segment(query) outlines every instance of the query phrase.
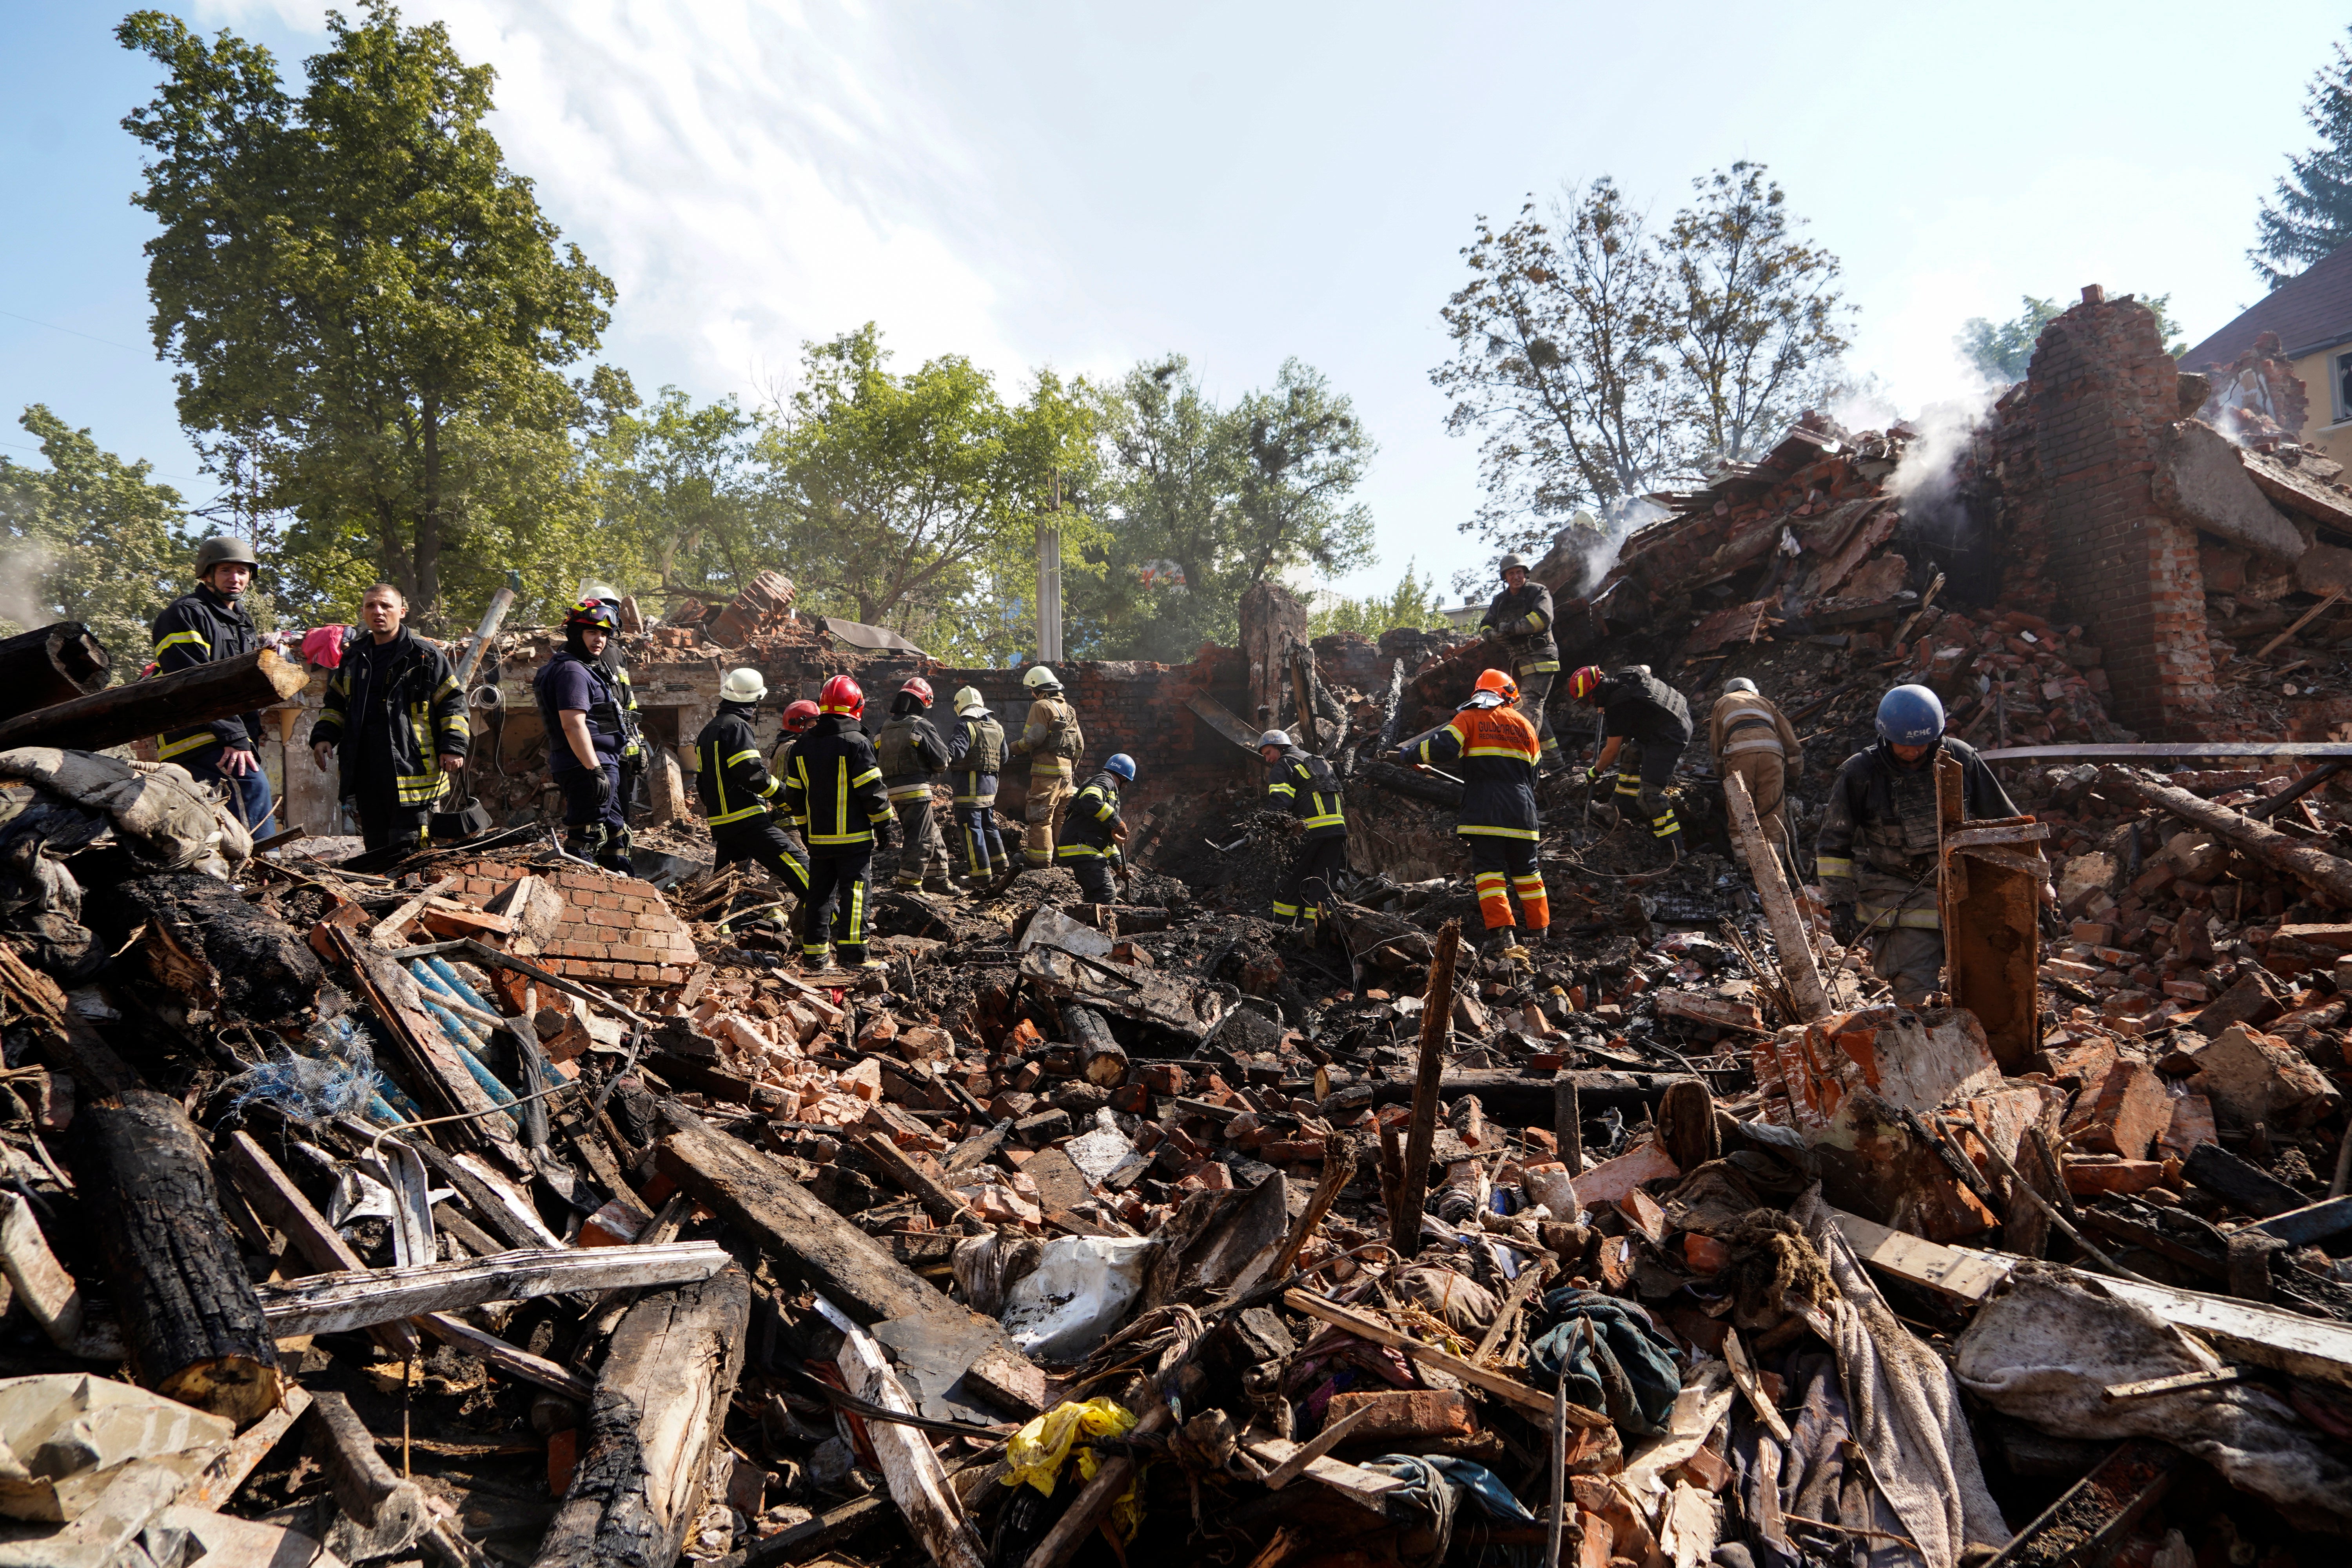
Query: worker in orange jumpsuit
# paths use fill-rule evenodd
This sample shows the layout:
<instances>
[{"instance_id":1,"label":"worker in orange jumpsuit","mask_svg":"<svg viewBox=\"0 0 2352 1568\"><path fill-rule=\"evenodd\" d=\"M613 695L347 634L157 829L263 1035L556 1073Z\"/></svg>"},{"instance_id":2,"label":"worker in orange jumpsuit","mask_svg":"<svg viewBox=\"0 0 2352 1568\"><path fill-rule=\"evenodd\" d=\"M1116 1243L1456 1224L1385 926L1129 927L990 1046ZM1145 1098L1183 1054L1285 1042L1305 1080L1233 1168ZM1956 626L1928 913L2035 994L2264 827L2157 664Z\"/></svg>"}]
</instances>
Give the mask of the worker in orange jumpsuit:
<instances>
[{"instance_id":1,"label":"worker in orange jumpsuit","mask_svg":"<svg viewBox=\"0 0 2352 1568\"><path fill-rule=\"evenodd\" d=\"M1541 944L1550 925L1548 898L1537 859L1540 830L1533 786L1542 750L1537 728L1512 706L1518 697L1516 680L1500 669L1481 672L1471 698L1446 725L1399 746L1396 759L1409 764L1456 763L1465 790L1455 831L1468 842L1488 952L1504 952L1517 945L1509 894L1517 892L1528 942Z\"/></svg>"}]
</instances>

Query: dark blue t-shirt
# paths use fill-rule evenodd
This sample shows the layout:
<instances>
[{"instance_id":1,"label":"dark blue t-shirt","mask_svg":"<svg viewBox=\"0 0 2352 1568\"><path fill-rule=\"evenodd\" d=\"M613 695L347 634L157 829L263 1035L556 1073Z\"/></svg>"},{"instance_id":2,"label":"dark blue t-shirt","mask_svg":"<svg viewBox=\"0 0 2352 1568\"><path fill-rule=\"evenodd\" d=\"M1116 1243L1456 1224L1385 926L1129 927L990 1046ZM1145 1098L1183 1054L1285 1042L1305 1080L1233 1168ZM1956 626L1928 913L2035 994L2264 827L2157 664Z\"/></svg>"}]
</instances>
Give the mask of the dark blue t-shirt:
<instances>
[{"instance_id":1,"label":"dark blue t-shirt","mask_svg":"<svg viewBox=\"0 0 2352 1568\"><path fill-rule=\"evenodd\" d=\"M600 765L617 763L620 746L614 690L610 681L595 665L561 653L540 671L534 681L538 703L546 726L550 772L558 774L584 771L561 728L560 714L566 710L583 710L587 715L589 731Z\"/></svg>"}]
</instances>

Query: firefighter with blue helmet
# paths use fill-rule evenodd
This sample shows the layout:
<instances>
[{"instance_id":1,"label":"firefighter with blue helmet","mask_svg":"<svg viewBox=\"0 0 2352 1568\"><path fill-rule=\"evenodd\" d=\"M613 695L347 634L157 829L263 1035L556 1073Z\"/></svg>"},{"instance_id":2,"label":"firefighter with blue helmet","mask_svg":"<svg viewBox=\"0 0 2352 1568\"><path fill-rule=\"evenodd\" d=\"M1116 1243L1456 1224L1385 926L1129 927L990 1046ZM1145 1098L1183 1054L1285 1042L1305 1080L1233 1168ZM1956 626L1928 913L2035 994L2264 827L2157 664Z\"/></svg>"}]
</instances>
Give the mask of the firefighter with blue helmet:
<instances>
[{"instance_id":1,"label":"firefighter with blue helmet","mask_svg":"<svg viewBox=\"0 0 2352 1568\"><path fill-rule=\"evenodd\" d=\"M1123 847L1129 836L1120 813L1120 787L1134 781L1137 770L1132 757L1120 752L1107 758L1100 770L1084 781L1067 805L1055 859L1074 874L1087 900L1107 904L1118 900L1112 873L1124 869Z\"/></svg>"}]
</instances>

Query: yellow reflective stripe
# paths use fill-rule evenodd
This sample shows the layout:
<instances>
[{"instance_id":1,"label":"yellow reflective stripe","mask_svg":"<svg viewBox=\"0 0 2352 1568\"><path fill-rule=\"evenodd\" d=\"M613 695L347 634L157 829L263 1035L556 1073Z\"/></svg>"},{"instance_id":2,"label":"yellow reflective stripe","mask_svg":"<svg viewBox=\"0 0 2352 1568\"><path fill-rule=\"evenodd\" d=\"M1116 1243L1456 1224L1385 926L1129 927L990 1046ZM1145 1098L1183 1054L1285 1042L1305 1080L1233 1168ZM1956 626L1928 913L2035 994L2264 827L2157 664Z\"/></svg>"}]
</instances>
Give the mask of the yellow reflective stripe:
<instances>
[{"instance_id":1,"label":"yellow reflective stripe","mask_svg":"<svg viewBox=\"0 0 2352 1568\"><path fill-rule=\"evenodd\" d=\"M913 784L897 786L886 792L888 799L894 802L921 800L927 800L929 796L929 786L926 782Z\"/></svg>"},{"instance_id":2,"label":"yellow reflective stripe","mask_svg":"<svg viewBox=\"0 0 2352 1568\"><path fill-rule=\"evenodd\" d=\"M203 731L172 743L159 745L158 760L164 760L207 746L219 743L218 739L208 731Z\"/></svg>"},{"instance_id":3,"label":"yellow reflective stripe","mask_svg":"<svg viewBox=\"0 0 2352 1568\"><path fill-rule=\"evenodd\" d=\"M457 714L443 721L443 727L449 733L460 738L470 739L470 721L462 714Z\"/></svg>"},{"instance_id":4,"label":"yellow reflective stripe","mask_svg":"<svg viewBox=\"0 0 2352 1568\"><path fill-rule=\"evenodd\" d=\"M782 781L772 775L762 788L757 793L763 801L772 800L782 789Z\"/></svg>"},{"instance_id":5,"label":"yellow reflective stripe","mask_svg":"<svg viewBox=\"0 0 2352 1568\"><path fill-rule=\"evenodd\" d=\"M208 641L196 631L185 630L166 635L155 643L155 653L160 656L164 650L177 644L188 644L210 651Z\"/></svg>"},{"instance_id":6,"label":"yellow reflective stripe","mask_svg":"<svg viewBox=\"0 0 2352 1568\"><path fill-rule=\"evenodd\" d=\"M1466 757L1503 757L1532 762L1538 753L1533 750L1520 747L1473 747L1462 753Z\"/></svg>"},{"instance_id":7,"label":"yellow reflective stripe","mask_svg":"<svg viewBox=\"0 0 2352 1568\"><path fill-rule=\"evenodd\" d=\"M869 843L873 840L871 832L862 829L856 832L824 835L807 834L807 842L812 845L846 845Z\"/></svg>"},{"instance_id":8,"label":"yellow reflective stripe","mask_svg":"<svg viewBox=\"0 0 2352 1568\"><path fill-rule=\"evenodd\" d=\"M852 786L862 786L867 783L879 781L882 776L877 766L848 781ZM840 764L845 773L846 766L845 759Z\"/></svg>"},{"instance_id":9,"label":"yellow reflective stripe","mask_svg":"<svg viewBox=\"0 0 2352 1568\"><path fill-rule=\"evenodd\" d=\"M444 679L439 684L433 694L435 700L457 692L459 689L453 675Z\"/></svg>"},{"instance_id":10,"label":"yellow reflective stripe","mask_svg":"<svg viewBox=\"0 0 2352 1568\"><path fill-rule=\"evenodd\" d=\"M747 818L766 815L769 807L763 802L707 818L708 825L713 826L725 825Z\"/></svg>"},{"instance_id":11,"label":"yellow reflective stripe","mask_svg":"<svg viewBox=\"0 0 2352 1568\"><path fill-rule=\"evenodd\" d=\"M1531 628L1538 631L1542 630L1547 623L1545 616L1538 611L1530 611L1524 618L1527 625Z\"/></svg>"},{"instance_id":12,"label":"yellow reflective stripe","mask_svg":"<svg viewBox=\"0 0 2352 1568\"><path fill-rule=\"evenodd\" d=\"M1556 673L1562 668L1557 658L1520 663L1517 667L1517 673L1521 676L1541 673Z\"/></svg>"},{"instance_id":13,"label":"yellow reflective stripe","mask_svg":"<svg viewBox=\"0 0 2352 1568\"><path fill-rule=\"evenodd\" d=\"M730 766L747 760L757 761L760 755L756 748L747 748L730 755L724 759L721 766Z\"/></svg>"},{"instance_id":14,"label":"yellow reflective stripe","mask_svg":"<svg viewBox=\"0 0 2352 1568\"><path fill-rule=\"evenodd\" d=\"M1858 906L1857 916L1865 928L1875 921L1883 931L1890 924L1900 928L1941 930L1939 912L1933 907L1901 910L1890 923L1885 917L1892 911Z\"/></svg>"},{"instance_id":15,"label":"yellow reflective stripe","mask_svg":"<svg viewBox=\"0 0 2352 1568\"><path fill-rule=\"evenodd\" d=\"M1849 858L1835 858L1819 854L1816 860L1817 875L1852 878L1853 874L1853 862Z\"/></svg>"},{"instance_id":16,"label":"yellow reflective stripe","mask_svg":"<svg viewBox=\"0 0 2352 1568\"><path fill-rule=\"evenodd\" d=\"M1058 847L1057 856L1062 858L1102 858L1106 852L1095 847L1082 844L1071 844Z\"/></svg>"},{"instance_id":17,"label":"yellow reflective stripe","mask_svg":"<svg viewBox=\"0 0 2352 1568\"><path fill-rule=\"evenodd\" d=\"M1335 812L1328 815L1313 816L1303 819L1306 826L1310 828L1326 826L1345 826L1344 816L1339 813Z\"/></svg>"},{"instance_id":18,"label":"yellow reflective stripe","mask_svg":"<svg viewBox=\"0 0 2352 1568\"><path fill-rule=\"evenodd\" d=\"M428 803L440 797L448 789L446 776L436 772L431 773L396 776L396 795L400 804L411 805Z\"/></svg>"},{"instance_id":19,"label":"yellow reflective stripe","mask_svg":"<svg viewBox=\"0 0 2352 1568\"><path fill-rule=\"evenodd\" d=\"M1295 788L1287 783L1270 785L1268 791L1269 795L1289 796L1295 796Z\"/></svg>"},{"instance_id":20,"label":"yellow reflective stripe","mask_svg":"<svg viewBox=\"0 0 2352 1568\"><path fill-rule=\"evenodd\" d=\"M1457 835L1505 837L1534 841L1540 837L1537 830L1489 826L1465 825L1457 826Z\"/></svg>"},{"instance_id":21,"label":"yellow reflective stripe","mask_svg":"<svg viewBox=\"0 0 2352 1568\"><path fill-rule=\"evenodd\" d=\"M835 823L837 827L846 828L848 822L848 797L851 785L845 758L836 759L836 802ZM827 837L826 842L837 841ZM873 775L878 777L878 769Z\"/></svg>"}]
</instances>

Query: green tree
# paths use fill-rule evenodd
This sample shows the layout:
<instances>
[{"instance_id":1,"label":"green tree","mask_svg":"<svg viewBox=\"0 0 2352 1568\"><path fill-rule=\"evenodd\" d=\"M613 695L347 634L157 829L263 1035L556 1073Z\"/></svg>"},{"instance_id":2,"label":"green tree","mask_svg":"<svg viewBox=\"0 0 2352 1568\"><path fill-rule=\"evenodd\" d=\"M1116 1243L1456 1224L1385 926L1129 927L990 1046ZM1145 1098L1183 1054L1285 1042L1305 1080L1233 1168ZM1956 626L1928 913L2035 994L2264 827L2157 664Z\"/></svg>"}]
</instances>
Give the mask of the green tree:
<instances>
[{"instance_id":1,"label":"green tree","mask_svg":"<svg viewBox=\"0 0 2352 1568\"><path fill-rule=\"evenodd\" d=\"M1969 318L1954 342L1965 359L1990 381L2002 386L2026 378L2034 347L2043 328L2063 311L2055 300L2021 296L2021 314L1997 325L1983 318ZM2168 353L2177 359L2188 351L2178 322L2168 313L2169 294L2142 299L2156 317L2158 331Z\"/></svg>"},{"instance_id":2,"label":"green tree","mask_svg":"<svg viewBox=\"0 0 2352 1568\"><path fill-rule=\"evenodd\" d=\"M1043 373L1024 403L1007 405L988 374L960 355L940 356L903 375L890 373L876 325L804 347L803 384L773 417L756 446L776 521L773 537L813 611L890 626L943 657L971 651L995 652L1034 642L1034 605L1022 616L1009 609L1023 560L1033 562L1040 517L1058 515L1066 551L1083 552L1090 538L1088 518L1067 505L1055 514L1057 471L1086 469L1094 425L1084 390Z\"/></svg>"},{"instance_id":3,"label":"green tree","mask_svg":"<svg viewBox=\"0 0 2352 1568\"><path fill-rule=\"evenodd\" d=\"M640 597L657 602L694 597L716 602L730 597L772 561L773 520L755 458L757 422L729 395L698 408L683 390L665 385L652 407L643 409L617 373L600 369L601 428L589 443L602 568Z\"/></svg>"},{"instance_id":4,"label":"green tree","mask_svg":"<svg viewBox=\"0 0 2352 1568\"><path fill-rule=\"evenodd\" d=\"M1692 184L1699 200L1676 213L1662 242L1671 361L1677 366L1681 419L1688 429L1686 456L1707 467L1752 459L1778 440L1799 414L1820 402L1824 374L1848 344L1841 331L1849 312L1836 289L1841 266L1834 256L1797 237L1802 224L1789 212L1783 191L1760 164L1742 161Z\"/></svg>"},{"instance_id":5,"label":"green tree","mask_svg":"<svg viewBox=\"0 0 2352 1568\"><path fill-rule=\"evenodd\" d=\"M37 470L0 455L0 633L9 634L64 620L87 624L112 653L119 679L131 678L145 663L150 650L149 625L164 605L192 586L193 532L188 512L176 489L150 481L148 462L128 462L100 448L88 429L73 430L43 405L26 407L18 423L37 439L49 468Z\"/></svg>"},{"instance_id":6,"label":"green tree","mask_svg":"<svg viewBox=\"0 0 2352 1568\"><path fill-rule=\"evenodd\" d=\"M1324 595L1310 613L1310 636L1317 637L1339 633L1356 633L1376 639L1383 633L1395 627L1442 628L1451 625L1442 611L1433 576L1417 574L1411 561L1397 586L1385 595L1370 595L1360 599Z\"/></svg>"},{"instance_id":7,"label":"green tree","mask_svg":"<svg viewBox=\"0 0 2352 1568\"><path fill-rule=\"evenodd\" d=\"M385 0L368 0L359 25L329 12L329 48L307 61L303 96L289 97L268 52L224 31L210 45L173 16L148 10L127 18L117 37L166 68L159 95L122 122L152 154L137 203L157 216L163 232L146 246L158 352L179 365L179 413L217 469L250 463L259 507L289 514L288 582L323 602L377 574L402 586L427 626L442 624L445 584L481 595L505 568L571 553L576 524L580 395L560 371L597 346L613 288L539 211L530 182L509 172L483 121L491 108L492 69L463 63L441 25L405 28Z\"/></svg>"},{"instance_id":8,"label":"green tree","mask_svg":"<svg viewBox=\"0 0 2352 1568\"><path fill-rule=\"evenodd\" d=\"M2333 47L2334 62L2313 75L2303 114L2319 138L2319 145L2305 153L2288 155L2289 172L2276 185L2277 205L2263 200L2258 217L2258 243L2247 255L2270 289L2352 241L2352 50L2340 42Z\"/></svg>"}]
</instances>

